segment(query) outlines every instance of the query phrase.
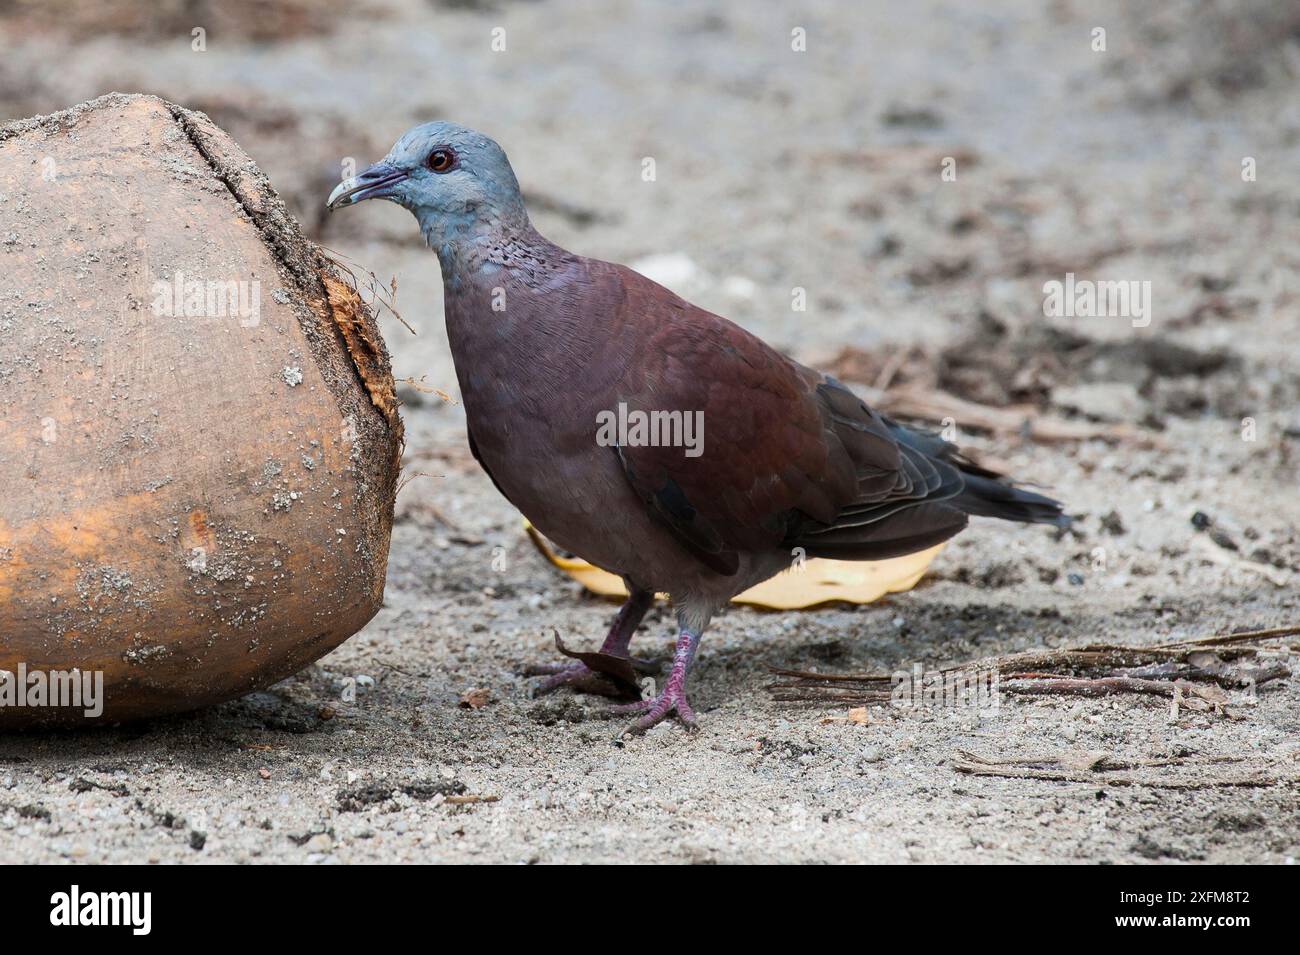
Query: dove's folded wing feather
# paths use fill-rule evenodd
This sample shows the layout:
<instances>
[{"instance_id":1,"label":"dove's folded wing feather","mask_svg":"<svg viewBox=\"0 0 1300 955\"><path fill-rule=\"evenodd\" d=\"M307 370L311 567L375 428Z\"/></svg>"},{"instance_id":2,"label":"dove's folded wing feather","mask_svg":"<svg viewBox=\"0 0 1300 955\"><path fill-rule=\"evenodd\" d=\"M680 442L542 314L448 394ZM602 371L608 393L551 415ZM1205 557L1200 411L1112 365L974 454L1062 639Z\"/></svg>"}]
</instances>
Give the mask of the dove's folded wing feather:
<instances>
[{"instance_id":1,"label":"dove's folded wing feather","mask_svg":"<svg viewBox=\"0 0 1300 955\"><path fill-rule=\"evenodd\" d=\"M620 398L630 411L701 413L702 452L693 457L680 445L631 444L617 448L626 474L639 496L707 566L726 574L737 571L739 551L799 547L812 556L884 558L914 551L947 539L967 524L962 512L940 503L961 493L964 483L958 467L897 439L892 425L837 382L787 359L733 323L690 305L629 270L620 269L624 287L622 322L651 328Z\"/></svg>"}]
</instances>

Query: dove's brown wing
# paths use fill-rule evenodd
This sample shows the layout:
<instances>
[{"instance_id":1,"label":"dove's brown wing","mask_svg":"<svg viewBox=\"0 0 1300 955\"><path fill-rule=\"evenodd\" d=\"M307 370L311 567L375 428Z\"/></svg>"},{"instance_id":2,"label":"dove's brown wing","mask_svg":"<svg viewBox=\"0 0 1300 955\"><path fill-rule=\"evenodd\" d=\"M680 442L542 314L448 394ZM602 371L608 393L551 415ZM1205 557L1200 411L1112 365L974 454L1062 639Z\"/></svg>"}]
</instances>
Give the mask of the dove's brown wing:
<instances>
[{"instance_id":1,"label":"dove's brown wing","mask_svg":"<svg viewBox=\"0 0 1300 955\"><path fill-rule=\"evenodd\" d=\"M618 325L638 325L644 332L619 398L629 411L701 413L703 450L693 458L680 446L627 445L617 448L628 478L644 502L709 566L723 575L736 572L740 551L799 547L812 556L876 559L914 552L946 539L966 526L965 513L944 503L962 492L964 484L958 468L897 440L889 423L834 380L787 359L733 323L691 305L630 270L618 268L624 291Z\"/></svg>"}]
</instances>

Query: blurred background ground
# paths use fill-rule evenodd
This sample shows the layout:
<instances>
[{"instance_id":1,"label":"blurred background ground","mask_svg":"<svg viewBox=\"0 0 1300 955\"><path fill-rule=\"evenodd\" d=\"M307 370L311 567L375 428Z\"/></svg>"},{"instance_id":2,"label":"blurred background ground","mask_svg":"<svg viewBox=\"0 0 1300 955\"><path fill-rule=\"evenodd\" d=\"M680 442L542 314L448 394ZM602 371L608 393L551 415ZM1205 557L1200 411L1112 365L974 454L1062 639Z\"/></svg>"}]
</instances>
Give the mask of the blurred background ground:
<instances>
[{"instance_id":1,"label":"blurred background ground","mask_svg":"<svg viewBox=\"0 0 1300 955\"><path fill-rule=\"evenodd\" d=\"M187 717L96 732L0 739L0 860L8 861L552 861L1291 862L1300 851L1297 784L1189 789L960 776L952 767L959 749L994 758L1107 751L1122 760L1235 758L1281 779L1300 771L1296 683L1272 684L1230 718L1142 698L1007 700L998 712L871 710L866 725L826 720L846 711L772 702L767 666L883 672L1101 640L1135 645L1294 622L1300 558L1297 260L1300 256L1300 4L1293 2L1050 3L816 2L794 4L420 0L136 3L0 0L0 121L49 112L112 90L151 92L210 114L258 162L313 238L398 286L397 307L416 334L385 318L397 374L457 393L441 320L440 274L404 210L377 202L330 218L322 205L349 156L364 167L414 123L442 117L487 131L508 150L540 231L577 252L632 264L791 353L854 382L935 389L991 407L1021 406L1075 421L1138 427L1143 441L1042 443L961 426L961 442L1067 501L1078 533L978 524L948 547L917 590L867 607L774 615L734 608L705 637L694 688L704 730L691 738L672 725L628 741L594 698L531 699L520 665L552 660L551 627L571 645L595 646L613 611L544 564L468 452L460 406L405 386L408 447L384 610L359 636L274 690ZM1044 318L1042 284L1065 276L1152 282L1153 321L1143 329L1122 318ZM670 647L670 620L657 611L637 639L644 653ZM806 289L808 310L792 312L792 289ZM943 158L956 159L956 181L940 180ZM643 158L656 159L656 182L641 180ZM806 30L806 52L791 49L793 29Z\"/></svg>"}]
</instances>

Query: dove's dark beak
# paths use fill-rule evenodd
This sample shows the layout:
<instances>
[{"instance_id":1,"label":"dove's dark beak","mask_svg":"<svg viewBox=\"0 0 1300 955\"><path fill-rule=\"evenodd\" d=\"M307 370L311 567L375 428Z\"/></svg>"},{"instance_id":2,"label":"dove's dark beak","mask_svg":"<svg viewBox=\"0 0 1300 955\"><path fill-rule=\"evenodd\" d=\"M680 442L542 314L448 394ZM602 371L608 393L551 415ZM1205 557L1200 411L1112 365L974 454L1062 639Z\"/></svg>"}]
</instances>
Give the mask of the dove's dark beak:
<instances>
[{"instance_id":1,"label":"dove's dark beak","mask_svg":"<svg viewBox=\"0 0 1300 955\"><path fill-rule=\"evenodd\" d=\"M391 198L390 188L395 184L407 178L408 172L381 162L371 166L358 175L343 181L332 191L327 200L327 207L331 210L373 198Z\"/></svg>"}]
</instances>

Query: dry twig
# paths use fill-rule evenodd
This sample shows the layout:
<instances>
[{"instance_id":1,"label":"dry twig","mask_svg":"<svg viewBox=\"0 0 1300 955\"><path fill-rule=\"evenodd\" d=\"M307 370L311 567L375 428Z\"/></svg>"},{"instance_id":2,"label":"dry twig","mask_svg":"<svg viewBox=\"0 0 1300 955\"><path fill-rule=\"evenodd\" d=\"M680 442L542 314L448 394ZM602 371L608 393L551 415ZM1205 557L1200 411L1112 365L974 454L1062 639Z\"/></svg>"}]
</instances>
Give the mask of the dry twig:
<instances>
[{"instance_id":1,"label":"dry twig","mask_svg":"<svg viewBox=\"0 0 1300 955\"><path fill-rule=\"evenodd\" d=\"M1263 787L1300 781L1298 775L1272 775L1268 766L1252 766L1237 757L1215 757L1199 760L1181 757L1131 761L1117 759L1104 752L1004 758L987 758L959 749L952 764L956 771L969 775L1120 786L1143 786L1172 789L1200 789L1226 787ZM1177 769L1184 771L1175 775L1137 775L1116 770L1139 770L1148 768ZM1224 773L1214 768L1226 764L1246 769L1246 772Z\"/></svg>"},{"instance_id":2,"label":"dry twig","mask_svg":"<svg viewBox=\"0 0 1300 955\"><path fill-rule=\"evenodd\" d=\"M1185 704L1193 697L1218 708L1229 700L1222 688L1250 688L1290 676L1290 669L1280 661L1255 662L1260 643L1300 634L1300 625L1222 635L1143 647L1091 644L1080 648L1031 651L997 657L937 671L945 676L997 672L1000 691L1030 695L1076 695L1093 696L1133 693L1171 697L1180 692ZM827 674L771 667L778 680L768 686L777 701L861 705L889 702L895 683L894 675L868 674Z\"/></svg>"}]
</instances>

